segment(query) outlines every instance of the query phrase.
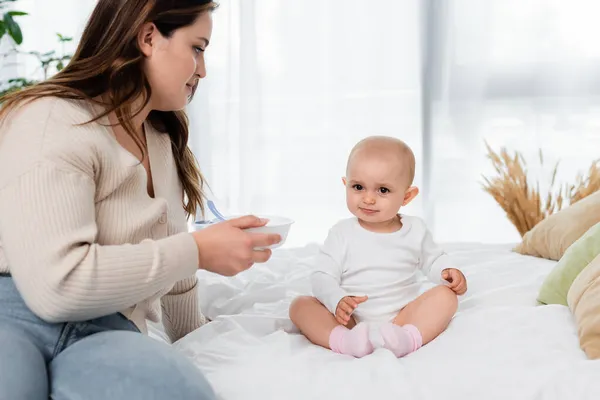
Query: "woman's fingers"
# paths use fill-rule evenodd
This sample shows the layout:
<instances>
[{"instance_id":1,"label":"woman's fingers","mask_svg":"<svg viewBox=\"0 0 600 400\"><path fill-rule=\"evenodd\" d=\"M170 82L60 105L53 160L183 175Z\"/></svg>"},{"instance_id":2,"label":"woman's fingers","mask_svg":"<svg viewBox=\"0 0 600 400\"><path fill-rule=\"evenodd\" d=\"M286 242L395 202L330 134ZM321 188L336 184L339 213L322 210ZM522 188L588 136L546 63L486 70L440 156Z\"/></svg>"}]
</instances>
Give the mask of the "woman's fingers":
<instances>
[{"instance_id":1,"label":"woman's fingers","mask_svg":"<svg viewBox=\"0 0 600 400\"><path fill-rule=\"evenodd\" d=\"M249 233L251 241L252 248L266 247L277 244L281 241L281 236L277 234L253 233Z\"/></svg>"},{"instance_id":2,"label":"woman's fingers","mask_svg":"<svg viewBox=\"0 0 600 400\"><path fill-rule=\"evenodd\" d=\"M263 250L255 250L254 249L252 258L255 263L264 263L269 260L273 252L269 249L265 249Z\"/></svg>"}]
</instances>

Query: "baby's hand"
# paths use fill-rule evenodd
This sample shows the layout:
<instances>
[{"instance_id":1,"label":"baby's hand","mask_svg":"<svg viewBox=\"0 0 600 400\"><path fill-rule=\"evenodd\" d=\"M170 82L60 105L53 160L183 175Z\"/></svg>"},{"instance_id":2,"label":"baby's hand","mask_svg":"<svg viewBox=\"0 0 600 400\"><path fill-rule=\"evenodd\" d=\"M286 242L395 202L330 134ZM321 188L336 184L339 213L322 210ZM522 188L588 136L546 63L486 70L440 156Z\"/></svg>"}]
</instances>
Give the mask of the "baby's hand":
<instances>
[{"instance_id":1,"label":"baby's hand","mask_svg":"<svg viewBox=\"0 0 600 400\"><path fill-rule=\"evenodd\" d=\"M356 297L358 296L346 296L341 299L337 305L335 317L337 322L345 326L347 325L349 321L351 316L358 305L366 301L368 297L364 296Z\"/></svg>"},{"instance_id":2,"label":"baby's hand","mask_svg":"<svg viewBox=\"0 0 600 400\"><path fill-rule=\"evenodd\" d=\"M451 268L442 270L442 278L449 282L448 287L452 290L458 295L462 295L466 292L467 288L467 284L466 279L462 272L458 270L453 268Z\"/></svg>"}]
</instances>

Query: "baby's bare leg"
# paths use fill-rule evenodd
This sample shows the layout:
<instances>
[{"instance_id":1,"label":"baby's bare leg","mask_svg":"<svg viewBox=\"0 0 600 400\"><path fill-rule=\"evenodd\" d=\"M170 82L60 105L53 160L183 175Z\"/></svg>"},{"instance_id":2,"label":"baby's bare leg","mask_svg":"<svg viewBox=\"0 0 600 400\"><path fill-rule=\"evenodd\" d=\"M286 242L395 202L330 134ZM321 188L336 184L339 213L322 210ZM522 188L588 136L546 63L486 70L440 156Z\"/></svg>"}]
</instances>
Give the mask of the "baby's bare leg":
<instances>
[{"instance_id":1,"label":"baby's bare leg","mask_svg":"<svg viewBox=\"0 0 600 400\"><path fill-rule=\"evenodd\" d=\"M408 324L416 326L421 334L423 345L427 344L443 332L448 326L458 307L458 301L457 296L452 290L445 286L441 285L426 292L410 303L400 311L394 321L396 325L403 326Z\"/></svg>"},{"instance_id":2,"label":"baby's bare leg","mask_svg":"<svg viewBox=\"0 0 600 400\"><path fill-rule=\"evenodd\" d=\"M415 351L435 338L446 329L457 308L457 297L447 286L438 286L420 296L401 310L392 323L383 324L380 329L385 348L389 349L398 357L402 357Z\"/></svg>"},{"instance_id":3,"label":"baby's bare leg","mask_svg":"<svg viewBox=\"0 0 600 400\"><path fill-rule=\"evenodd\" d=\"M367 324L360 324L356 325L355 321L352 317L346 326L339 325L334 316L314 297L299 297L293 301L290 307L290 317L292 321L309 340L313 343L338 353L349 355L356 357L362 357L369 354L373 351L373 347L369 339L369 334Z\"/></svg>"},{"instance_id":4,"label":"baby's bare leg","mask_svg":"<svg viewBox=\"0 0 600 400\"><path fill-rule=\"evenodd\" d=\"M313 297L307 296L302 296L295 299L290 306L289 314L292 321L304 335L313 343L326 348L330 348L329 343L329 339L332 331L339 325L335 318L323 304ZM352 317L347 326L349 330L356 324Z\"/></svg>"}]
</instances>

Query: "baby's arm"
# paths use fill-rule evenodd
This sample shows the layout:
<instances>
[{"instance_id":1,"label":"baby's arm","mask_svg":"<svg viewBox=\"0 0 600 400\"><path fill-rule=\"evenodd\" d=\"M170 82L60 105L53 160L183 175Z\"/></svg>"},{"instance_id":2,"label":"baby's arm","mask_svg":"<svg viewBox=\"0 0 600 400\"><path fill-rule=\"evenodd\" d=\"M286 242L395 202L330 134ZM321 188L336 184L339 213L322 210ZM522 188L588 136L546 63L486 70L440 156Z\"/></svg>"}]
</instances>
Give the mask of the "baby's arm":
<instances>
[{"instance_id":1,"label":"baby's arm","mask_svg":"<svg viewBox=\"0 0 600 400\"><path fill-rule=\"evenodd\" d=\"M313 343L340 353L360 357L368 354L374 350L369 340L367 325L354 325L355 321L351 319L351 314L359 303L366 301L366 297L362 298L349 297L341 287L344 270L344 262L346 246L343 235L335 231L335 226L330 232L316 260L317 264L311 277L311 281L314 297L300 296L291 303L289 313L291 320L303 335Z\"/></svg>"},{"instance_id":2,"label":"baby's arm","mask_svg":"<svg viewBox=\"0 0 600 400\"><path fill-rule=\"evenodd\" d=\"M332 314L335 314L337 305L342 298L348 295L340 286L343 271L344 247L343 239L339 233L332 230L329 234L316 259L315 271L311 274L311 282L313 294Z\"/></svg>"},{"instance_id":3,"label":"baby's arm","mask_svg":"<svg viewBox=\"0 0 600 400\"><path fill-rule=\"evenodd\" d=\"M445 283L442 277L442 271L446 269L455 269L459 270L449 255L440 247L435 243L431 234L425 226L421 244L421 250L420 267L424 274L434 283Z\"/></svg>"}]
</instances>

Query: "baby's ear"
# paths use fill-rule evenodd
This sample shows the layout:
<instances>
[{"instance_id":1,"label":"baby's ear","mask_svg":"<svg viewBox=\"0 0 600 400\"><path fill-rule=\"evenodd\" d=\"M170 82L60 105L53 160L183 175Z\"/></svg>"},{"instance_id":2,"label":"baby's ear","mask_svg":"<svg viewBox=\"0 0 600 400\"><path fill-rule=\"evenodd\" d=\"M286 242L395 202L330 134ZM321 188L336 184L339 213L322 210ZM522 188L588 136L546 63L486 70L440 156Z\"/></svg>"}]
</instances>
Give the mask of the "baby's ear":
<instances>
[{"instance_id":1,"label":"baby's ear","mask_svg":"<svg viewBox=\"0 0 600 400\"><path fill-rule=\"evenodd\" d=\"M346 177L343 177L341 178L344 186L348 185L347 184L347 182Z\"/></svg>"},{"instance_id":2,"label":"baby's ear","mask_svg":"<svg viewBox=\"0 0 600 400\"><path fill-rule=\"evenodd\" d=\"M405 193L403 205L404 206L408 205L419 193L419 189L415 186L410 186Z\"/></svg>"}]
</instances>

